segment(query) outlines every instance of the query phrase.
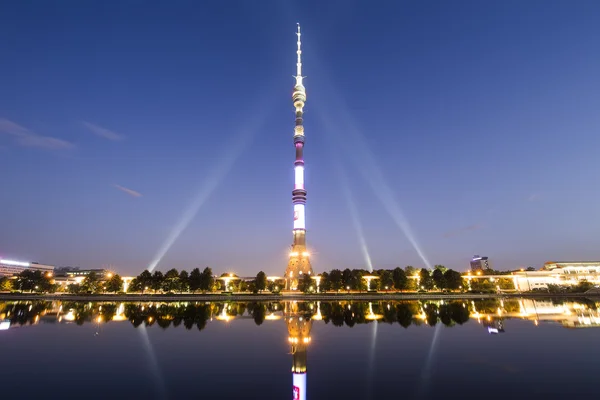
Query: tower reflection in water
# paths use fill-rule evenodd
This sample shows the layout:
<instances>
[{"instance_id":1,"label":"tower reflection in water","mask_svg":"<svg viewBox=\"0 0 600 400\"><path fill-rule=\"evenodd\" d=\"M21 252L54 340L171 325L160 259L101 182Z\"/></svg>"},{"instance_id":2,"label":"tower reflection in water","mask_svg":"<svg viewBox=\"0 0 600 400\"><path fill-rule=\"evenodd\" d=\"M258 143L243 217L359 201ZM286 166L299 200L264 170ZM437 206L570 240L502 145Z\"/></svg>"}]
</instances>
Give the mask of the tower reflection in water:
<instances>
[{"instance_id":1,"label":"tower reflection in water","mask_svg":"<svg viewBox=\"0 0 600 400\"><path fill-rule=\"evenodd\" d=\"M297 302L285 303L284 316L289 335L288 339L291 347L291 353L293 357L292 370L293 395L292 400L306 400L307 396L306 392L307 382L307 348L311 341L310 332L311 334L312 322L311 315L300 312Z\"/></svg>"}]
</instances>

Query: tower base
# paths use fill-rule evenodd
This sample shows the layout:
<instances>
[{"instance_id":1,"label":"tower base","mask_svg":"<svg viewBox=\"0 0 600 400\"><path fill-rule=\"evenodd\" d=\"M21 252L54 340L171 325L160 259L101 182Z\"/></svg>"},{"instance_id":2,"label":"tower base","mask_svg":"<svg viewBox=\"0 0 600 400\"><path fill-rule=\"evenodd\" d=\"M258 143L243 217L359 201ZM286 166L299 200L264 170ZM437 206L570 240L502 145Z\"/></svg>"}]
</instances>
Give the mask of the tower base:
<instances>
[{"instance_id":1,"label":"tower base","mask_svg":"<svg viewBox=\"0 0 600 400\"><path fill-rule=\"evenodd\" d=\"M288 264L285 274L286 288L288 290L297 290L298 286L299 280L303 275L307 274L311 276L314 275L310 261L310 257L305 246L297 245L292 247Z\"/></svg>"}]
</instances>

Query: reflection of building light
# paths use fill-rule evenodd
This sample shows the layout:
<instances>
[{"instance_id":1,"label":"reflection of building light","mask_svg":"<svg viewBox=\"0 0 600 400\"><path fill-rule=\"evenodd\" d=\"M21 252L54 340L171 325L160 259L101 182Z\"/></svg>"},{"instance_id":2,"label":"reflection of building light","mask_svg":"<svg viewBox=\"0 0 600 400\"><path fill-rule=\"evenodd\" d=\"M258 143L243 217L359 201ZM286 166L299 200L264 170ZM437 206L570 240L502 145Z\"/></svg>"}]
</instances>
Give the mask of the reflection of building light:
<instances>
[{"instance_id":1,"label":"reflection of building light","mask_svg":"<svg viewBox=\"0 0 600 400\"><path fill-rule=\"evenodd\" d=\"M69 321L73 321L75 320L75 316L72 309L64 316L65 320Z\"/></svg>"},{"instance_id":2,"label":"reflection of building light","mask_svg":"<svg viewBox=\"0 0 600 400\"><path fill-rule=\"evenodd\" d=\"M266 320L277 320L281 318L280 316L276 315L273 313L270 314L265 317Z\"/></svg>"}]
</instances>

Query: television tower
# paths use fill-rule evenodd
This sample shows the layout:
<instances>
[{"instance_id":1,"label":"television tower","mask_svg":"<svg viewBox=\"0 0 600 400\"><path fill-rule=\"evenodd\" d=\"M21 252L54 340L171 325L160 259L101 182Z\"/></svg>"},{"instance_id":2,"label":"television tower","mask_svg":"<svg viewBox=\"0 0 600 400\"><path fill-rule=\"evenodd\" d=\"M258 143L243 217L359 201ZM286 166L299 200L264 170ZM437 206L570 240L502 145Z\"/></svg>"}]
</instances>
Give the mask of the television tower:
<instances>
[{"instance_id":1,"label":"television tower","mask_svg":"<svg viewBox=\"0 0 600 400\"><path fill-rule=\"evenodd\" d=\"M296 115L294 133L294 143L296 154L295 165L294 169L295 173L295 182L292 197L294 215L293 230L293 242L291 249L289 262L285 273L286 285L286 289L291 290L296 290L298 286L298 282L304 273L310 275L313 273L306 245L305 210L306 196L307 192L304 186L304 166L303 151L304 143L303 110L306 99L306 93L303 84L301 53L301 37L300 26L298 23L296 32L297 38L297 62L296 83L294 87L292 96Z\"/></svg>"}]
</instances>

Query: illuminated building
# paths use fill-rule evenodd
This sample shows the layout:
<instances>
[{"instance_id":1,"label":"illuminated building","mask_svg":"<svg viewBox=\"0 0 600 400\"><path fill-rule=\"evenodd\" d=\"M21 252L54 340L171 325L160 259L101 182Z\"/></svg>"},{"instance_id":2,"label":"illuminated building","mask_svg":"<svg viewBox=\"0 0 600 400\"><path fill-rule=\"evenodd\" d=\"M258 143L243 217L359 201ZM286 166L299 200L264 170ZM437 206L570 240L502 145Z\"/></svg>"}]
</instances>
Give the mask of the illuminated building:
<instances>
[{"instance_id":1,"label":"illuminated building","mask_svg":"<svg viewBox=\"0 0 600 400\"><path fill-rule=\"evenodd\" d=\"M308 251L306 245L305 206L307 192L304 185L304 165L303 152L304 142L303 109L306 99L305 87L303 85L302 67L301 58L301 39L300 26L298 23L297 38L297 64L296 83L294 87L292 96L296 114L294 134L294 144L296 151L295 168L294 166L295 178L294 188L292 195L294 217L293 228L293 243L291 247L289 262L285 273L286 283L286 288L292 290L297 289L298 281L302 274L313 274Z\"/></svg>"},{"instance_id":2,"label":"illuminated building","mask_svg":"<svg viewBox=\"0 0 600 400\"><path fill-rule=\"evenodd\" d=\"M68 271L64 274L67 274L65 275L71 278L84 277L94 272L99 279L103 279L110 276L111 274L110 270L103 269L90 269L88 270L76 270Z\"/></svg>"},{"instance_id":3,"label":"illuminated building","mask_svg":"<svg viewBox=\"0 0 600 400\"><path fill-rule=\"evenodd\" d=\"M473 271L486 270L491 269L491 265L488 257L483 257L476 255L475 255L471 261L470 264L472 272Z\"/></svg>"},{"instance_id":4,"label":"illuminated building","mask_svg":"<svg viewBox=\"0 0 600 400\"><path fill-rule=\"evenodd\" d=\"M306 382L307 376L307 348L311 340L310 334L312 326L312 322L311 317L298 313L296 302L288 302L285 306L284 317L288 330L289 337L288 338L291 348L291 353L293 356L292 373L293 391L293 400L307 400L306 390L307 386Z\"/></svg>"},{"instance_id":5,"label":"illuminated building","mask_svg":"<svg viewBox=\"0 0 600 400\"><path fill-rule=\"evenodd\" d=\"M55 266L41 264L34 262L27 262L4 259L0 259L0 276L12 276L20 273L26 270L39 271L49 273L53 273Z\"/></svg>"},{"instance_id":6,"label":"illuminated building","mask_svg":"<svg viewBox=\"0 0 600 400\"><path fill-rule=\"evenodd\" d=\"M541 270L537 271L527 271L515 272L513 276L515 288L520 291L528 291L534 289L547 289L549 284L566 286L567 285L575 285L582 281L587 281L593 284L600 284L600 261L574 261L572 262L547 262Z\"/></svg>"}]
</instances>

